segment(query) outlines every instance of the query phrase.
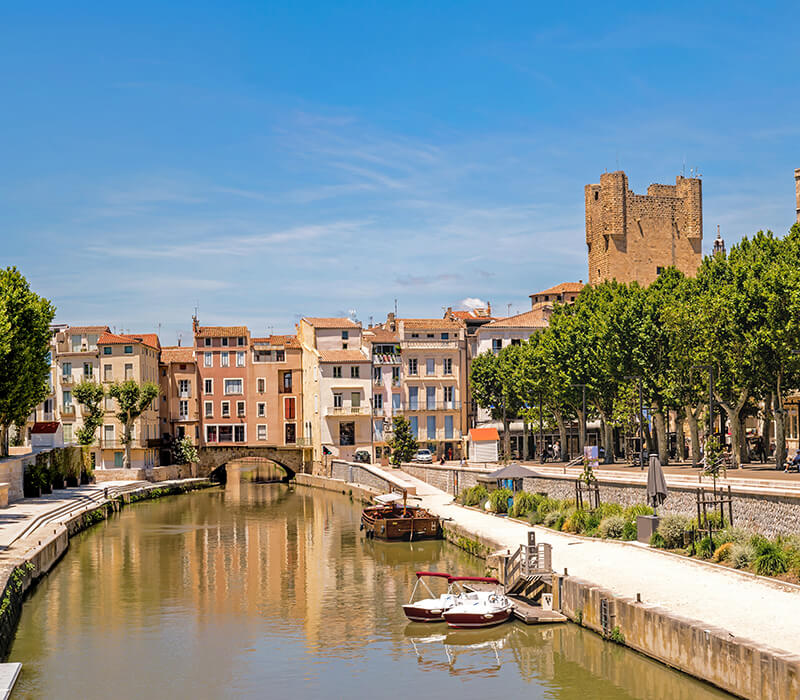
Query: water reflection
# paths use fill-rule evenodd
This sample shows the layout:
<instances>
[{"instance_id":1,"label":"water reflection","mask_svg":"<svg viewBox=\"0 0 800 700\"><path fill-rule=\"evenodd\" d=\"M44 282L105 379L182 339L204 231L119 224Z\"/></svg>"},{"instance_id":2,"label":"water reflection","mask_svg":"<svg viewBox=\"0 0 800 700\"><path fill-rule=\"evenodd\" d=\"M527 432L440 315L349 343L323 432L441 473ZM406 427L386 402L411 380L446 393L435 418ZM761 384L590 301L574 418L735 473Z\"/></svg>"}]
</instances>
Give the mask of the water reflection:
<instances>
[{"instance_id":1,"label":"water reflection","mask_svg":"<svg viewBox=\"0 0 800 700\"><path fill-rule=\"evenodd\" d=\"M572 698L713 699L727 696L573 626L528 627L515 623L489 630L450 630L444 625L408 625L400 608L412 590L418 568L482 575L484 563L442 542L390 543L366 539L358 531L360 511L345 495L229 480L226 488L132 506L113 519L74 539L66 557L27 601L10 659L25 664L14 698L249 698L272 697L319 698L368 695L387 684L402 684L403 692L426 697L481 697L518 692L536 698Z\"/></svg>"}]
</instances>

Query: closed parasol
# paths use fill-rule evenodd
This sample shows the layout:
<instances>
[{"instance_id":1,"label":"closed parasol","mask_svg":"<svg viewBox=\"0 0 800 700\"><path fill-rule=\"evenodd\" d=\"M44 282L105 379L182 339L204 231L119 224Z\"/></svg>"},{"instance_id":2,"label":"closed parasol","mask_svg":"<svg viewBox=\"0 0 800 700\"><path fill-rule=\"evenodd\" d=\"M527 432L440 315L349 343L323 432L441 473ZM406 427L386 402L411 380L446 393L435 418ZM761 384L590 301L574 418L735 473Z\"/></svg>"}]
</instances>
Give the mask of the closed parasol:
<instances>
[{"instance_id":1,"label":"closed parasol","mask_svg":"<svg viewBox=\"0 0 800 700\"><path fill-rule=\"evenodd\" d=\"M652 506L655 513L660 505L664 502L668 494L668 491L663 470L659 459L657 455L653 454L650 457L647 478L647 488L646 492L648 504Z\"/></svg>"}]
</instances>

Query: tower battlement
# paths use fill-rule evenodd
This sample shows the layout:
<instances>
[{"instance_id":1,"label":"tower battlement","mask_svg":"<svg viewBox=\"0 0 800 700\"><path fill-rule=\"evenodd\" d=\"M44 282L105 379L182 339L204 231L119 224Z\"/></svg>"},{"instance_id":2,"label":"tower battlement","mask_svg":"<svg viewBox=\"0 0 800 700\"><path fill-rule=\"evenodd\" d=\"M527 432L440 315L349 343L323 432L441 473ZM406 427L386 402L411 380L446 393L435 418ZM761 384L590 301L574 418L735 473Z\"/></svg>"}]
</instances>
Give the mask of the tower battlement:
<instances>
[{"instance_id":1,"label":"tower battlement","mask_svg":"<svg viewBox=\"0 0 800 700\"><path fill-rule=\"evenodd\" d=\"M593 284L612 279L624 282L636 281L643 285L650 284L666 267L675 266L687 275L694 275L702 259L702 184L700 179L677 176L675 185L651 184L645 195L638 195L629 189L627 175L622 171L601 174L600 184L589 184L585 188L586 222L586 240L589 257L589 283Z\"/></svg>"}]
</instances>

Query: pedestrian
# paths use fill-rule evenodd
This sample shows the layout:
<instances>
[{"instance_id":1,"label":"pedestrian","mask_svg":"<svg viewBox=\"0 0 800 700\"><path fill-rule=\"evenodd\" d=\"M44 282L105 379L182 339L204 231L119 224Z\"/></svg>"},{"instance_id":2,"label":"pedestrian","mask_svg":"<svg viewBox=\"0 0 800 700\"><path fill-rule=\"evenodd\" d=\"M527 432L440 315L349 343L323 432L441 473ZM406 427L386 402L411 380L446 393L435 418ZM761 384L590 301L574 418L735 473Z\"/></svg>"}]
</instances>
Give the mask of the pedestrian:
<instances>
[{"instance_id":1,"label":"pedestrian","mask_svg":"<svg viewBox=\"0 0 800 700\"><path fill-rule=\"evenodd\" d=\"M755 449L756 455L759 459L762 464L766 462L766 452L763 438L760 436L758 436L755 443Z\"/></svg>"},{"instance_id":2,"label":"pedestrian","mask_svg":"<svg viewBox=\"0 0 800 700\"><path fill-rule=\"evenodd\" d=\"M795 455L791 460L787 461L785 472L789 472L790 470L794 469L800 472L800 448L798 448Z\"/></svg>"},{"instance_id":3,"label":"pedestrian","mask_svg":"<svg viewBox=\"0 0 800 700\"><path fill-rule=\"evenodd\" d=\"M554 461L560 461L561 452L560 443L559 441L556 441L553 451L553 457Z\"/></svg>"}]
</instances>

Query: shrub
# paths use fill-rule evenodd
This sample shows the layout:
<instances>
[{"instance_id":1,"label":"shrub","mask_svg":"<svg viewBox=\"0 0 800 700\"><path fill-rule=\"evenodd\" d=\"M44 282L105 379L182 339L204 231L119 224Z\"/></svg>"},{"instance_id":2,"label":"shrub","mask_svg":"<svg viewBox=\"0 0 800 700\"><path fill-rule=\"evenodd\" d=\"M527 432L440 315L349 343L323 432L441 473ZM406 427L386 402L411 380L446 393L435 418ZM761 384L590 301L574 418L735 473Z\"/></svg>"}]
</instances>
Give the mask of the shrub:
<instances>
[{"instance_id":1,"label":"shrub","mask_svg":"<svg viewBox=\"0 0 800 700\"><path fill-rule=\"evenodd\" d=\"M514 517L522 517L534 511L538 505L539 497L529 492L520 492L515 495L513 506L509 514Z\"/></svg>"},{"instance_id":2,"label":"shrub","mask_svg":"<svg viewBox=\"0 0 800 700\"><path fill-rule=\"evenodd\" d=\"M623 514L626 519L631 520L635 522L636 516L642 516L653 515L653 510L651 507L644 504L637 504L626 508L625 507Z\"/></svg>"},{"instance_id":3,"label":"shrub","mask_svg":"<svg viewBox=\"0 0 800 700\"><path fill-rule=\"evenodd\" d=\"M658 548L665 548L666 544L664 539L660 532L656 531L651 535L649 543L651 547Z\"/></svg>"},{"instance_id":4,"label":"shrub","mask_svg":"<svg viewBox=\"0 0 800 700\"><path fill-rule=\"evenodd\" d=\"M755 548L748 542L744 542L742 543L734 543L730 552L730 560L735 569L747 569L754 560L756 556Z\"/></svg>"},{"instance_id":5,"label":"shrub","mask_svg":"<svg viewBox=\"0 0 800 700\"><path fill-rule=\"evenodd\" d=\"M661 535L665 543L665 547L669 549L676 549L683 546L684 533L689 522L688 518L682 515L673 514L664 516L659 524L658 531Z\"/></svg>"},{"instance_id":6,"label":"shrub","mask_svg":"<svg viewBox=\"0 0 800 700\"><path fill-rule=\"evenodd\" d=\"M491 510L495 513L506 513L508 506L508 500L514 495L510 489L502 488L493 491L489 494L489 498Z\"/></svg>"},{"instance_id":7,"label":"shrub","mask_svg":"<svg viewBox=\"0 0 800 700\"><path fill-rule=\"evenodd\" d=\"M714 545L713 541L710 537L706 536L700 540L697 546L696 553L701 557L705 559L709 559L713 555L714 551Z\"/></svg>"},{"instance_id":8,"label":"shrub","mask_svg":"<svg viewBox=\"0 0 800 700\"><path fill-rule=\"evenodd\" d=\"M751 535L745 530L730 526L723 529L716 535L715 539L720 543L742 543L748 541Z\"/></svg>"},{"instance_id":9,"label":"shrub","mask_svg":"<svg viewBox=\"0 0 800 700\"><path fill-rule=\"evenodd\" d=\"M529 514L527 518L531 525L537 525L542 523L543 519L536 509Z\"/></svg>"},{"instance_id":10,"label":"shrub","mask_svg":"<svg viewBox=\"0 0 800 700\"><path fill-rule=\"evenodd\" d=\"M586 530L590 520L590 513L583 509L577 509L571 514L570 519L574 525L574 530L570 530L571 532L582 533Z\"/></svg>"},{"instance_id":11,"label":"shrub","mask_svg":"<svg viewBox=\"0 0 800 700\"><path fill-rule=\"evenodd\" d=\"M489 496L489 493L486 487L481 484L476 485L461 492L460 500L463 505L472 506L483 505Z\"/></svg>"},{"instance_id":12,"label":"shrub","mask_svg":"<svg viewBox=\"0 0 800 700\"><path fill-rule=\"evenodd\" d=\"M775 542L764 541L760 545L756 547L756 557L754 561L754 567L757 574L764 576L775 576L785 573L788 569L788 564L786 552Z\"/></svg>"},{"instance_id":13,"label":"shrub","mask_svg":"<svg viewBox=\"0 0 800 700\"><path fill-rule=\"evenodd\" d=\"M717 547L712 556L712 561L717 562L722 562L729 561L731 556L731 551L734 546L734 542L728 541Z\"/></svg>"},{"instance_id":14,"label":"shrub","mask_svg":"<svg viewBox=\"0 0 800 700\"><path fill-rule=\"evenodd\" d=\"M602 519L598 528L598 532L601 537L618 539L622 537L626 520L620 515L612 515Z\"/></svg>"},{"instance_id":15,"label":"shrub","mask_svg":"<svg viewBox=\"0 0 800 700\"><path fill-rule=\"evenodd\" d=\"M627 520L623 529L622 539L627 541L636 540L638 535L637 524L632 520Z\"/></svg>"},{"instance_id":16,"label":"shrub","mask_svg":"<svg viewBox=\"0 0 800 700\"><path fill-rule=\"evenodd\" d=\"M544 520L542 521L546 527L555 527L556 522L562 514L556 510L552 510L544 516ZM561 530L560 526L558 529Z\"/></svg>"},{"instance_id":17,"label":"shrub","mask_svg":"<svg viewBox=\"0 0 800 700\"><path fill-rule=\"evenodd\" d=\"M601 503L595 510L601 520L610 516L623 516L623 509L621 505L614 503Z\"/></svg>"},{"instance_id":18,"label":"shrub","mask_svg":"<svg viewBox=\"0 0 800 700\"><path fill-rule=\"evenodd\" d=\"M539 502L536 509L543 520L547 514L558 509L560 504L557 500L547 497L542 497Z\"/></svg>"}]
</instances>

